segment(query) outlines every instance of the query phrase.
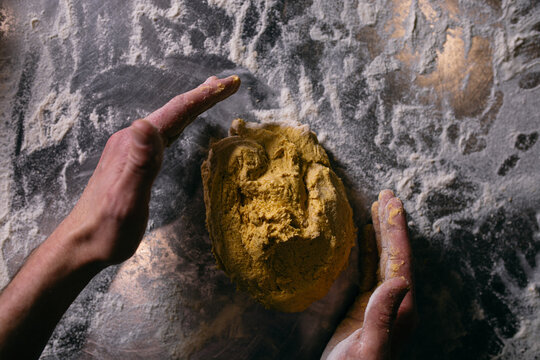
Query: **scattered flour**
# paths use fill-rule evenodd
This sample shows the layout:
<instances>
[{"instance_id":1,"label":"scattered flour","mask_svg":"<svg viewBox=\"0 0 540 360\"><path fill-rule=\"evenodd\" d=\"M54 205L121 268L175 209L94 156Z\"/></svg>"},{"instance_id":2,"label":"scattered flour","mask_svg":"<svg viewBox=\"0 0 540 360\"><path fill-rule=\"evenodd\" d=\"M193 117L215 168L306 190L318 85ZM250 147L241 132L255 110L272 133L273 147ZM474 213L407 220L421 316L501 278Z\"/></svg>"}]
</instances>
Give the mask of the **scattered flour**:
<instances>
[{"instance_id":1,"label":"scattered flour","mask_svg":"<svg viewBox=\"0 0 540 360\"><path fill-rule=\"evenodd\" d=\"M163 9L153 6L147 1L138 0L133 3L132 20L132 26L133 32L130 38L130 43L129 52L126 56L126 61L128 64L149 63L155 66L161 65L152 54L150 49L143 45L143 32L145 26L141 20L148 19L157 23L160 43L167 44L164 47L166 57L176 53L179 54L189 55L192 49L188 38L183 36L179 39L174 39L170 29L163 27L159 28L158 19L164 18L173 22L180 22L183 14L183 1L172 0L170 8Z\"/></svg>"},{"instance_id":2,"label":"scattered flour","mask_svg":"<svg viewBox=\"0 0 540 360\"><path fill-rule=\"evenodd\" d=\"M523 288L514 283L511 278L506 272L504 267L500 266L498 270L506 286L512 292L508 300L511 302L516 302L512 310L519 320L519 329L513 337L503 340L504 347L501 353L492 359L514 359L518 356L523 359L535 359L540 353L540 343L530 339L538 339L540 336L540 264L540 254L536 259L536 268L531 268L521 256L522 265L525 270L529 282L527 286Z\"/></svg>"},{"instance_id":3,"label":"scattered flour","mask_svg":"<svg viewBox=\"0 0 540 360\"><path fill-rule=\"evenodd\" d=\"M509 104L515 88L503 88L525 72L539 71L540 60L517 54L536 36L533 29L539 11L521 14L520 2L503 1L499 16L477 14L473 0L456 1L456 6L471 9L468 16L460 17L450 1L438 3L424 0L388 1L379 0L330 2L314 0L302 15L276 25L273 16L280 2L270 0L208 0L208 6L222 10L232 20L232 29L203 40L204 49L197 48L189 34L200 25L186 20L190 1L172 0L167 8L145 0L137 0L129 4L129 44L121 57L122 64L164 67L166 58L204 53L225 57L240 68L248 69L258 80L277 90L277 107L249 109L259 122L284 122L292 125L307 124L321 128L319 139L332 150L342 150L345 155L336 157L352 168L362 160L347 158L346 154L370 155L353 146L359 141L349 131L349 122L377 121L369 124L376 149L395 158L397 167L389 168L369 158L362 166L370 168L374 188L391 187L404 199L412 224L426 237L449 232L456 227L456 220L481 219L491 209L506 205L509 200L525 207L540 200L537 175L521 170L505 177L497 176L497 167L510 152L517 132L531 132L539 128L526 115L512 116L519 111L520 104ZM10 196L14 184L12 158L16 131L12 121L12 109L25 51L14 46L23 43L40 50L35 79L23 123L24 135L20 150L28 155L61 142L78 122L83 101L81 93L69 91L71 78L81 67L82 26L72 1L62 1L51 20L44 12L13 14L11 8L3 9L6 20L0 21L0 40L12 45L11 53L0 47L0 132L5 135L0 138L0 204L0 249L8 239L33 236L41 240L38 219L46 210L39 196L21 210L13 211ZM433 87L453 76L438 73L437 64L453 45L466 58L474 48L475 38L489 39L491 55L488 66L494 70L492 90L482 115L457 118L447 97L437 103L447 89L431 90L421 84L431 78ZM524 264L529 284L524 288L507 281L506 285L512 292L512 304L520 321L520 330L509 340L500 335L505 347L499 358L519 354L531 360L540 350L536 341L540 336L540 267L531 268ZM432 220L427 214L432 194L446 192L463 177L475 179L474 200L466 207ZM111 23L115 21L113 14L100 13L96 22L100 65L107 71L115 55L109 43ZM496 92L501 89L505 92L502 108L489 131L484 149L471 154L464 154L467 143L482 131ZM94 108L88 119L97 131L111 126L114 113L109 109L102 114ZM246 23L252 6L260 15L251 35L245 36ZM261 43L273 27L280 31L279 41L265 48ZM393 103L384 98L388 92L400 90L399 86L406 86L406 93ZM0 257L0 287L9 281L4 259ZM389 83L389 76L406 74L408 83ZM474 79L468 73L458 85L463 92ZM302 44L308 38L311 42L307 57L301 59ZM520 161L536 171L539 165L525 156ZM23 253L29 253L35 241L20 244ZM482 319L488 316L476 302L476 318ZM149 44L145 34L152 28L156 43ZM67 163L60 174L65 191ZM180 36L174 26L183 24L187 28ZM88 155L78 149L78 162L82 162ZM366 36L365 29L374 31L380 38ZM65 69L59 69L58 62L66 58ZM368 92L364 96L350 96L364 89ZM520 21L514 24L511 18L520 15ZM495 270L504 275L504 265ZM326 122L333 126L319 126Z\"/></svg>"},{"instance_id":4,"label":"scattered flour","mask_svg":"<svg viewBox=\"0 0 540 360\"><path fill-rule=\"evenodd\" d=\"M254 110L253 112L255 116L259 121L264 123L273 122L278 122L295 126L301 124L298 117L299 111L296 102L294 101L290 91L288 88L281 88L281 94L279 100L279 107L275 109L265 110Z\"/></svg>"},{"instance_id":5,"label":"scattered flour","mask_svg":"<svg viewBox=\"0 0 540 360\"><path fill-rule=\"evenodd\" d=\"M12 216L11 211L12 175L13 170L10 157L5 155L12 154L14 146L12 140L15 136L13 126L6 120L10 118L12 109L12 100L15 94L17 87L17 79L21 72L17 67L16 60L8 50L8 46L14 46L20 39L17 35L15 29L15 18L11 11L4 9L0 6L1 13L3 18L0 22L0 56L0 134L0 150L3 154L0 158L0 201L0 250L12 232L10 228ZM0 288L6 285L9 279L7 270L0 252Z\"/></svg>"},{"instance_id":6,"label":"scattered flour","mask_svg":"<svg viewBox=\"0 0 540 360\"><path fill-rule=\"evenodd\" d=\"M79 104L82 96L78 93L72 94L65 90L59 94L54 91L50 92L42 102L37 104L37 108L25 123L23 145L21 149L29 153L52 145L60 142L78 119L79 111Z\"/></svg>"}]
</instances>

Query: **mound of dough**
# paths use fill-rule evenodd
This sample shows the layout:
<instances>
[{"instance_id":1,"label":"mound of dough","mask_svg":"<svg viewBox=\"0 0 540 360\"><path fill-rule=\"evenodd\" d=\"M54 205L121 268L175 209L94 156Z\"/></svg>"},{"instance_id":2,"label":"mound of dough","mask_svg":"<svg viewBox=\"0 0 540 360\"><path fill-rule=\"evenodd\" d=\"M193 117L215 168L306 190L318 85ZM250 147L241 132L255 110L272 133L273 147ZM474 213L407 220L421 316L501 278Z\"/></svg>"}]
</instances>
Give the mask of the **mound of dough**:
<instances>
[{"instance_id":1,"label":"mound of dough","mask_svg":"<svg viewBox=\"0 0 540 360\"><path fill-rule=\"evenodd\" d=\"M349 255L356 238L356 229L353 222L352 213L342 182L331 169L327 154L307 127L289 127L275 124L265 125L247 123L237 118L231 126L230 136L215 143L211 147L208 158L202 165L207 227L213 244L213 251L219 266L237 283L239 288L247 291L266 307L287 312L303 311L314 301L324 297L339 274L347 265Z\"/></svg>"}]
</instances>

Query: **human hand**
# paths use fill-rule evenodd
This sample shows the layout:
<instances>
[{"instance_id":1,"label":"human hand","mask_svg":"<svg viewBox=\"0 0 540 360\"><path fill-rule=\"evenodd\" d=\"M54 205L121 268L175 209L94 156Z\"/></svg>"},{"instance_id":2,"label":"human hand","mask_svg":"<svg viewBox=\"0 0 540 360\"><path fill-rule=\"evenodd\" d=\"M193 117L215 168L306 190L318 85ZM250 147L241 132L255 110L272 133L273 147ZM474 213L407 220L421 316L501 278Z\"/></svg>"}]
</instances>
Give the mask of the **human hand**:
<instances>
[{"instance_id":1,"label":"human hand","mask_svg":"<svg viewBox=\"0 0 540 360\"><path fill-rule=\"evenodd\" d=\"M403 206L400 200L389 190L383 190L379 195L379 200L372 205L373 230L368 229L367 233L373 234L374 230L378 251L380 256L378 274L380 284L374 292L370 291L360 294L342 322L341 322L327 346L322 356L324 360L347 359L396 359L403 346L416 325L417 321L417 315L415 306L411 262L411 252ZM371 241L368 237L363 241Z\"/></svg>"},{"instance_id":2,"label":"human hand","mask_svg":"<svg viewBox=\"0 0 540 360\"><path fill-rule=\"evenodd\" d=\"M164 147L176 139L185 127L201 113L236 92L240 84L240 80L236 75L221 80L214 76L209 78L197 88L174 98L164 106L141 120L137 120L129 127L115 133L109 138L96 169L75 208L56 230L52 237L66 238L66 234L76 232L80 235L71 237L77 239L76 252L72 255L78 264L91 263L99 263L105 266L124 261L135 252L143 236L147 223L149 202L152 184L160 169Z\"/></svg>"},{"instance_id":3,"label":"human hand","mask_svg":"<svg viewBox=\"0 0 540 360\"><path fill-rule=\"evenodd\" d=\"M197 88L174 98L160 109L111 136L106 145L96 169L75 208L53 233L32 254L14 278L0 294L0 358L38 358L59 319L71 303L93 276L108 265L120 262L128 258L136 251L146 227L151 186L160 168L164 146L170 144L196 116L236 92L240 84L238 76L232 76L225 79L210 78Z\"/></svg>"}]
</instances>

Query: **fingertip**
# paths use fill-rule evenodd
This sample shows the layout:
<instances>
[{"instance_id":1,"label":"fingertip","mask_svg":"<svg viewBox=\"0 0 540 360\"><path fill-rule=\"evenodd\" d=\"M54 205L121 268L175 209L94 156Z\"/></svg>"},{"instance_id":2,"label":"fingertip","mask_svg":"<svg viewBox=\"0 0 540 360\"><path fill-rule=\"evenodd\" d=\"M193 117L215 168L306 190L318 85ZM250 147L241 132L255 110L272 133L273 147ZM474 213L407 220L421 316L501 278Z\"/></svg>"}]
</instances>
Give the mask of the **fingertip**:
<instances>
[{"instance_id":1,"label":"fingertip","mask_svg":"<svg viewBox=\"0 0 540 360\"><path fill-rule=\"evenodd\" d=\"M241 83L241 81L238 75L232 75L221 79L215 76L210 77L198 88L201 90L213 90L213 93L217 93L221 92L225 90L229 90L231 91L229 95L233 93L237 90Z\"/></svg>"},{"instance_id":2,"label":"fingertip","mask_svg":"<svg viewBox=\"0 0 540 360\"><path fill-rule=\"evenodd\" d=\"M227 78L227 79L231 79L229 80L234 84L240 85L241 84L241 80L239 76L237 75L232 75Z\"/></svg>"},{"instance_id":3,"label":"fingertip","mask_svg":"<svg viewBox=\"0 0 540 360\"><path fill-rule=\"evenodd\" d=\"M235 93L239 88L241 84L240 76L236 75L232 75L228 77L223 79L222 79L217 83L219 87L221 83L221 87L227 92L227 96L229 96Z\"/></svg>"},{"instance_id":4,"label":"fingertip","mask_svg":"<svg viewBox=\"0 0 540 360\"><path fill-rule=\"evenodd\" d=\"M378 199L380 203L383 199L388 199L393 197L395 196L393 191L389 189L383 189L379 194Z\"/></svg>"},{"instance_id":5,"label":"fingertip","mask_svg":"<svg viewBox=\"0 0 540 360\"><path fill-rule=\"evenodd\" d=\"M384 212L384 217L387 224L391 227L398 227L403 228L405 225L405 216L403 204L399 198L394 197L389 199L386 205Z\"/></svg>"},{"instance_id":6,"label":"fingertip","mask_svg":"<svg viewBox=\"0 0 540 360\"><path fill-rule=\"evenodd\" d=\"M401 200L397 197L393 197L389 199L386 205L388 207L390 205L394 207L398 207L403 208L403 204Z\"/></svg>"},{"instance_id":7,"label":"fingertip","mask_svg":"<svg viewBox=\"0 0 540 360\"><path fill-rule=\"evenodd\" d=\"M213 106L217 103L227 98L236 92L240 85L240 79L236 74L223 79L213 76L209 77L201 84L197 87L185 93L176 96L161 108L148 115L146 119L154 125L158 130L165 144L170 145L196 117Z\"/></svg>"},{"instance_id":8,"label":"fingertip","mask_svg":"<svg viewBox=\"0 0 540 360\"><path fill-rule=\"evenodd\" d=\"M383 190L379 193L378 202L379 206L378 207L378 215L381 222L383 221L384 212L386 208L386 206L389 200L395 196L392 190L387 189Z\"/></svg>"},{"instance_id":9,"label":"fingertip","mask_svg":"<svg viewBox=\"0 0 540 360\"><path fill-rule=\"evenodd\" d=\"M402 280L405 282L407 290L411 290L411 284L409 280L404 276L400 275L402 276L395 277Z\"/></svg>"},{"instance_id":10,"label":"fingertip","mask_svg":"<svg viewBox=\"0 0 540 360\"><path fill-rule=\"evenodd\" d=\"M370 303L386 305L394 304L388 301L388 299L392 299L397 300L404 298L407 291L409 291L410 287L408 280L402 276L400 276L385 280L374 292L372 296L371 295Z\"/></svg>"},{"instance_id":11,"label":"fingertip","mask_svg":"<svg viewBox=\"0 0 540 360\"><path fill-rule=\"evenodd\" d=\"M389 289L389 293L391 297L396 297L396 299L402 298L401 299L401 300L405 297L406 293L410 290L410 285L408 280L403 276L398 276L396 277L395 277L385 281L385 283L388 283ZM401 303L401 301L397 302Z\"/></svg>"},{"instance_id":12,"label":"fingertip","mask_svg":"<svg viewBox=\"0 0 540 360\"><path fill-rule=\"evenodd\" d=\"M209 78L195 89L193 90L199 94L193 96L200 99L194 100L192 96L190 96L191 100L190 106L196 104L194 107L196 115L197 115L232 95L237 91L240 85L240 80L238 76L233 75L223 79L213 76Z\"/></svg>"}]
</instances>

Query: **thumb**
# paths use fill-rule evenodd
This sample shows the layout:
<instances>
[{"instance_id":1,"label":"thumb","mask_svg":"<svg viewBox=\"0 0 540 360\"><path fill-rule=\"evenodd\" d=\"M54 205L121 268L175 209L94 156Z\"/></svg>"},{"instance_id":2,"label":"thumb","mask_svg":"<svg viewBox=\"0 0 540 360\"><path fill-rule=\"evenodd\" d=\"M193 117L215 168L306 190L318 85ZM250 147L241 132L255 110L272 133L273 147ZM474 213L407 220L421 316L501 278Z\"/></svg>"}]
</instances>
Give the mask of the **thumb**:
<instances>
[{"instance_id":1,"label":"thumb","mask_svg":"<svg viewBox=\"0 0 540 360\"><path fill-rule=\"evenodd\" d=\"M399 307L409 288L406 280L401 278L393 278L384 282L375 291L372 295L367 306L365 315L362 336L363 350L366 359L372 359L374 354L379 354L383 356L378 358L388 359L391 353L390 342L393 327Z\"/></svg>"},{"instance_id":2,"label":"thumb","mask_svg":"<svg viewBox=\"0 0 540 360\"><path fill-rule=\"evenodd\" d=\"M151 123L143 119L141 119L134 122L129 128L130 139L128 157L123 172L121 181L124 189L138 191L143 189L149 190L161 166L163 151L164 148L163 141L157 130Z\"/></svg>"}]
</instances>

